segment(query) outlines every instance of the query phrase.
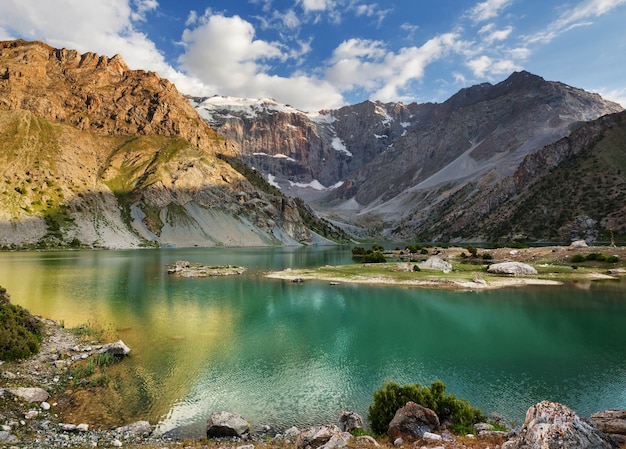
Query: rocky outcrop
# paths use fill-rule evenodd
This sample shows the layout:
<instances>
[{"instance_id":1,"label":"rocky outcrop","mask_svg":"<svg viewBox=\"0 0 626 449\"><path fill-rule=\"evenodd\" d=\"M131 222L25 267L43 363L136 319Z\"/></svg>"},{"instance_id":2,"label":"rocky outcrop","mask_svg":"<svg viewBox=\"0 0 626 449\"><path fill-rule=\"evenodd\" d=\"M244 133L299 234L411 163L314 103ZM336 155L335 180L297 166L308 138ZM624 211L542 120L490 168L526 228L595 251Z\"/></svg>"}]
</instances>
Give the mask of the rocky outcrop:
<instances>
[{"instance_id":1,"label":"rocky outcrop","mask_svg":"<svg viewBox=\"0 0 626 449\"><path fill-rule=\"evenodd\" d=\"M105 345L100 349L99 353L107 353L116 356L126 356L130 354L131 350L122 340L118 340L118 341L110 343Z\"/></svg>"},{"instance_id":2,"label":"rocky outcrop","mask_svg":"<svg viewBox=\"0 0 626 449\"><path fill-rule=\"evenodd\" d=\"M302 449L309 448L315 449L323 446L329 442L334 436L342 433L341 429L334 425L328 425L324 426L317 426L306 429L301 432L296 441L295 446L296 449Z\"/></svg>"},{"instance_id":3,"label":"rocky outcrop","mask_svg":"<svg viewBox=\"0 0 626 449\"><path fill-rule=\"evenodd\" d=\"M591 415L590 420L596 427L608 435L616 442L620 445L626 445L626 410L608 410L596 413Z\"/></svg>"},{"instance_id":4,"label":"rocky outcrop","mask_svg":"<svg viewBox=\"0 0 626 449\"><path fill-rule=\"evenodd\" d=\"M351 433L358 429L363 429L363 421L362 417L358 414L354 412L350 411L343 411L340 416L338 420L338 426L342 431Z\"/></svg>"},{"instance_id":5,"label":"rocky outcrop","mask_svg":"<svg viewBox=\"0 0 626 449\"><path fill-rule=\"evenodd\" d=\"M490 265L487 270L489 273L496 274L500 274L516 276L528 276L537 275L538 273L536 269L530 265L524 263L518 262L503 262Z\"/></svg>"},{"instance_id":6,"label":"rocky outcrop","mask_svg":"<svg viewBox=\"0 0 626 449\"><path fill-rule=\"evenodd\" d=\"M45 390L41 388L35 387L19 387L17 388L10 388L6 390L10 394L16 398L28 403L40 403L46 401L50 397L49 393Z\"/></svg>"},{"instance_id":7,"label":"rocky outcrop","mask_svg":"<svg viewBox=\"0 0 626 449\"><path fill-rule=\"evenodd\" d=\"M409 440L421 437L427 432L431 433L439 429L440 423L437 414L432 410L415 403L411 401L397 411L389 425L388 434L392 441L400 438L404 440Z\"/></svg>"},{"instance_id":8,"label":"rocky outcrop","mask_svg":"<svg viewBox=\"0 0 626 449\"><path fill-rule=\"evenodd\" d=\"M586 421L566 406L548 401L543 401L529 408L526 414L525 421L517 437L507 441L501 449L559 449L566 448L589 449L609 449L617 447L608 436Z\"/></svg>"},{"instance_id":9,"label":"rocky outcrop","mask_svg":"<svg viewBox=\"0 0 626 449\"><path fill-rule=\"evenodd\" d=\"M241 437L250 431L249 423L240 415L233 413L221 411L223 412L213 412L207 421L206 428L206 432L207 438L216 437Z\"/></svg>"}]
</instances>

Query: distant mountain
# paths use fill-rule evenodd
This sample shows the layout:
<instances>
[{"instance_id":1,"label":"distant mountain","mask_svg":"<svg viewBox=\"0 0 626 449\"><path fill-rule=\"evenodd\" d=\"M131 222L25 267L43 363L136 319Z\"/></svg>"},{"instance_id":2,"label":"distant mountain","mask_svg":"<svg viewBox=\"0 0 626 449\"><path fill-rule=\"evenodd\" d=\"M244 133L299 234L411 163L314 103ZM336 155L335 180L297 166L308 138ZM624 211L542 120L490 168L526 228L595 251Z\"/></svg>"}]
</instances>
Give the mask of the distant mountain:
<instances>
[{"instance_id":1,"label":"distant mountain","mask_svg":"<svg viewBox=\"0 0 626 449\"><path fill-rule=\"evenodd\" d=\"M347 223L346 228L359 235L383 235L393 239L483 239L487 236L459 231L452 234L444 230L424 229L425 223L431 223L432 211L463 189L486 189L513 175L525 157L566 136L581 123L622 110L621 106L584 91L525 72L517 72L496 86L486 83L463 89L442 104L386 104L369 102L314 114L307 114L271 101L247 102L220 97L193 99L192 103L210 125L234 142L240 149L244 161L258 170L285 193L307 199L313 207L335 223Z\"/></svg>"},{"instance_id":2,"label":"distant mountain","mask_svg":"<svg viewBox=\"0 0 626 449\"><path fill-rule=\"evenodd\" d=\"M109 247L135 247L145 245L207 246L225 245L238 246L312 243L325 241L315 230L342 239L329 224L319 219L300 201L285 197L252 172L236 162L237 148L208 126L171 83L151 72L130 70L119 56L108 57L51 47L41 42L20 41L0 42L0 159L2 170L0 189L0 246L27 245L45 246L70 244Z\"/></svg>"}]
</instances>

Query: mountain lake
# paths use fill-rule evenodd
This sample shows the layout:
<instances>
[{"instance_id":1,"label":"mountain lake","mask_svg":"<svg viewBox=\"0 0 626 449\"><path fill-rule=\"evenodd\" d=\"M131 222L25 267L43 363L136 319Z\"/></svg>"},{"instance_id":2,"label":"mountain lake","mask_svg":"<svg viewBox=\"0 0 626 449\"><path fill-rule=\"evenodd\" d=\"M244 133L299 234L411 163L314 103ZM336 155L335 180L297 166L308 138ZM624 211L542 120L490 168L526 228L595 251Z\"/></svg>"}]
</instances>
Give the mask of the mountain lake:
<instances>
[{"instance_id":1,"label":"mountain lake","mask_svg":"<svg viewBox=\"0 0 626 449\"><path fill-rule=\"evenodd\" d=\"M95 397L82 418L115 426L146 418L161 431L192 437L203 436L207 417L216 410L240 413L256 428L267 425L277 430L336 422L341 410L353 410L366 417L373 392L389 380L427 385L440 378L450 392L489 413L496 412L515 424L522 423L528 407L544 399L563 403L587 418L593 412L614 408L626 408L626 280L576 285L514 288L479 292L463 292L416 288L342 284L334 285L319 281L299 283L263 278L264 271L352 263L350 249L346 247L157 249L106 251L0 252L0 285L7 289L13 303L70 327L86 324L108 330L111 340L121 338L132 350L130 358L109 368L111 380L105 394ZM243 275L214 278L181 278L167 274L167 266L181 260L211 265L235 265L248 267Z\"/></svg>"}]
</instances>

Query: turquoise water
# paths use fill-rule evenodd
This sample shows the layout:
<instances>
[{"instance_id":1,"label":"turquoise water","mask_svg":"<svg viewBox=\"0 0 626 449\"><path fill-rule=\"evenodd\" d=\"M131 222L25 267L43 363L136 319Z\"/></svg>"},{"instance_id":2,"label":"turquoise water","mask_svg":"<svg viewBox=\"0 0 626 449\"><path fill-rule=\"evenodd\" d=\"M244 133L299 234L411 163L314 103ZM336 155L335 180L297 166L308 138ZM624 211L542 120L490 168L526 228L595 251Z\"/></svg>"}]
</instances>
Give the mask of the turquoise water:
<instances>
[{"instance_id":1,"label":"turquoise water","mask_svg":"<svg viewBox=\"0 0 626 449\"><path fill-rule=\"evenodd\" d=\"M264 270L351 262L349 248L268 248L260 249L173 249L130 251L86 251L43 253L0 253L0 284L9 290L13 302L71 327L88 322L108 329L132 347L132 356L122 364L118 392L124 400L120 420L148 419L165 431L173 429L190 436L201 436L207 418L212 411L225 410L241 413L256 427L267 424L277 429L334 422L342 410L351 409L365 416L374 391L386 380L427 384L441 378L450 392L489 412L495 412L520 423L528 406L545 399L564 403L585 416L599 410L626 407L626 283L511 289L480 293L347 285L331 286L319 281L300 284L262 278ZM236 264L250 268L244 276L215 279L177 279L166 274L166 265L181 259L213 265Z\"/></svg>"}]
</instances>

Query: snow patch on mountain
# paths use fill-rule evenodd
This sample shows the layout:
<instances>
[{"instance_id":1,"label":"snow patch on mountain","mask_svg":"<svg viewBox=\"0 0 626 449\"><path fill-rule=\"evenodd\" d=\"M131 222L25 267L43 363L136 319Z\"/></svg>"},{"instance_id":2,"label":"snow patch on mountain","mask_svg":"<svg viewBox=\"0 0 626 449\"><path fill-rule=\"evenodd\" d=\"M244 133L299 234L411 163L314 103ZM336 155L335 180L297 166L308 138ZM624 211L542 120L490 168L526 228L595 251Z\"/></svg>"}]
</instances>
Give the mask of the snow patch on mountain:
<instances>
[{"instance_id":1,"label":"snow patch on mountain","mask_svg":"<svg viewBox=\"0 0 626 449\"><path fill-rule=\"evenodd\" d=\"M350 157L354 156L353 155L347 148L343 142L339 137L334 137L331 143L332 148L337 151L340 152L347 154Z\"/></svg>"}]
</instances>

